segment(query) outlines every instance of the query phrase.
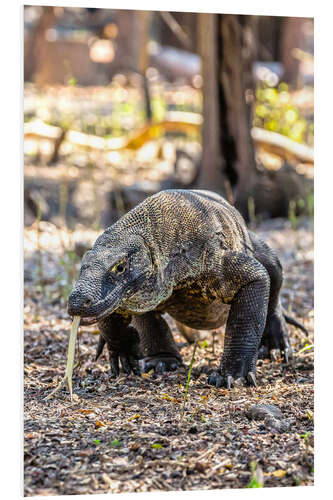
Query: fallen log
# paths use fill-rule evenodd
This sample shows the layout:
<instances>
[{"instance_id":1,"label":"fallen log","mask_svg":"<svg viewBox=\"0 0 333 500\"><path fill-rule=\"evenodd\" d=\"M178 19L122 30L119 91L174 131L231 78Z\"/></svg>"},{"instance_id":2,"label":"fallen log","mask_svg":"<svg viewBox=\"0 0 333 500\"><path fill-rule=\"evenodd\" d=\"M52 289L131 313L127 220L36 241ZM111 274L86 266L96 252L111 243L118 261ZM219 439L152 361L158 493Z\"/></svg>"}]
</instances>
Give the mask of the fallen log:
<instances>
[{"instance_id":1,"label":"fallen log","mask_svg":"<svg viewBox=\"0 0 333 500\"><path fill-rule=\"evenodd\" d=\"M64 142L68 141L72 144L79 147L90 150L111 151L117 151L126 149L135 151L139 149L148 141L155 140L161 137L167 132L176 132L188 134L196 134L200 132L202 123L202 116L197 113L175 112L166 113L166 118L162 122L149 124L144 125L141 129L130 134L126 137L110 138L106 139L101 137L73 130L68 130ZM297 161L314 164L314 152L312 148L304 144L300 144L283 135L256 127L251 128L251 135L256 147L277 155L290 162ZM62 128L49 125L40 120L35 120L24 125L24 135L25 139L48 140L57 142L63 133Z\"/></svg>"},{"instance_id":2,"label":"fallen log","mask_svg":"<svg viewBox=\"0 0 333 500\"><path fill-rule=\"evenodd\" d=\"M314 152L312 148L304 144L300 144L285 136L280 134L256 127L251 128L251 136L255 143L255 145L260 147L266 151L280 156L286 160L289 161L295 160L307 163L314 163Z\"/></svg>"}]
</instances>

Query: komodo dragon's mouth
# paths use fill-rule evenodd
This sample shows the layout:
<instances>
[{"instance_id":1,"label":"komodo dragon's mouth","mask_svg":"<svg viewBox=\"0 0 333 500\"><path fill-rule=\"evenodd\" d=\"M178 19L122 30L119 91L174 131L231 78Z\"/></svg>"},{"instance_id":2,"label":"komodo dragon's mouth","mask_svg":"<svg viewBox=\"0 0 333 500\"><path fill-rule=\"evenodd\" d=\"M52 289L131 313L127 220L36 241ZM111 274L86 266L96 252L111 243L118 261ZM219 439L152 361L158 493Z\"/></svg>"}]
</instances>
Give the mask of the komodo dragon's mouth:
<instances>
[{"instance_id":1,"label":"komodo dragon's mouth","mask_svg":"<svg viewBox=\"0 0 333 500\"><path fill-rule=\"evenodd\" d=\"M91 308L91 312L94 313L90 315L88 311L87 311L82 314L76 314L80 316L80 326L85 326L92 325L96 323L100 320L111 314L118 308L122 301L118 294L114 294L109 296L105 301L104 299L104 305L102 302L94 304ZM70 312L70 315L73 316L73 312ZM98 312L99 309L102 312Z\"/></svg>"},{"instance_id":2,"label":"komodo dragon's mouth","mask_svg":"<svg viewBox=\"0 0 333 500\"><path fill-rule=\"evenodd\" d=\"M89 316L85 317L81 316L80 322L80 326L87 326L92 325L96 323L100 320L104 318L113 313L113 312L116 308L118 308L113 305L112 306L108 308L103 312L95 316Z\"/></svg>"}]
</instances>

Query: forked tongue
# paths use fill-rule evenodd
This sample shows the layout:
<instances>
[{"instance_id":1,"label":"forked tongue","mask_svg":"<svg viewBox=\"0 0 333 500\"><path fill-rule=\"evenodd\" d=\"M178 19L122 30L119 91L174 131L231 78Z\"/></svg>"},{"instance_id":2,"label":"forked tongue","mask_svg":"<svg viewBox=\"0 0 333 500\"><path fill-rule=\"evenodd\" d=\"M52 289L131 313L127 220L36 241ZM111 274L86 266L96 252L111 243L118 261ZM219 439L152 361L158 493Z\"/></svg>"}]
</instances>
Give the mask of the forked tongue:
<instances>
[{"instance_id":1,"label":"forked tongue","mask_svg":"<svg viewBox=\"0 0 333 500\"><path fill-rule=\"evenodd\" d=\"M64 376L58 385L45 399L49 399L52 396L62 387L66 380L67 380L71 398L71 402L73 400L72 383L72 377L74 361L75 349L75 343L80 322L81 316L74 316L71 328L70 336L69 340L67 360L66 371Z\"/></svg>"}]
</instances>

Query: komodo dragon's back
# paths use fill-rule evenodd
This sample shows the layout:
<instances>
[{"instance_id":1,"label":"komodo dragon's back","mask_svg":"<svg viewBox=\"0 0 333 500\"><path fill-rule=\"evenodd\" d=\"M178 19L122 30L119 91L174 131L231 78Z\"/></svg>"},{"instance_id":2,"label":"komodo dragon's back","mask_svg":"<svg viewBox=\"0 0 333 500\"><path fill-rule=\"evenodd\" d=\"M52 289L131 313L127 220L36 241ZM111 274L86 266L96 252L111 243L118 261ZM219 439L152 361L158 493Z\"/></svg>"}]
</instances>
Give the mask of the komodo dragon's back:
<instances>
[{"instance_id":1,"label":"komodo dragon's back","mask_svg":"<svg viewBox=\"0 0 333 500\"><path fill-rule=\"evenodd\" d=\"M181 243L185 244L189 240L195 243L210 238L212 234L220 233L225 247L238 251L243 251L247 249L252 249L252 243L243 218L238 211L221 196L216 193L204 190L192 190L170 189L158 193L145 200L133 210L138 211L147 223L146 227L150 234L164 246L170 244Z\"/></svg>"}]
</instances>

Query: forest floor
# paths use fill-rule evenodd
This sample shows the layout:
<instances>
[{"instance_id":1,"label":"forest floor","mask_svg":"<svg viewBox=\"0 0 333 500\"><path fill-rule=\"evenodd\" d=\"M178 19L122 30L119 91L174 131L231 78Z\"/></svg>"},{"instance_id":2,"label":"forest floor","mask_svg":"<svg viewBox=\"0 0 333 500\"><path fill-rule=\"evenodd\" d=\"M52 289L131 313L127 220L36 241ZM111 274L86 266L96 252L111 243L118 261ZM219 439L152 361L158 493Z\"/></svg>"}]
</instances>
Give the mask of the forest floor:
<instances>
[{"instance_id":1,"label":"forest floor","mask_svg":"<svg viewBox=\"0 0 333 500\"><path fill-rule=\"evenodd\" d=\"M256 487L262 484L266 487L313 485L313 398L313 236L311 221L303 220L296 229L288 220L275 219L261 224L256 230L278 253L286 271L282 299L284 307L309 329L309 338L299 330L289 326L291 341L296 355L287 367L278 356L274 362L258 361L257 374L258 388L251 388L238 385L230 390L216 389L208 385L200 367L218 365L223 346L223 330L207 334L205 344L201 339L196 352L187 402L183 416L182 412L187 374L194 347L185 343L181 350L185 366L177 371L164 376L141 375L110 379L108 361L104 353L97 362L93 362L98 336L95 327L82 327L79 333L80 362L73 375L75 398L71 403L67 388L63 388L48 400L44 399L59 382L65 371L70 322L65 305L68 280L79 264L73 252L64 252L64 246L70 238L50 223L41 223L38 232L35 225L25 229L25 365L24 432L25 496L52 495L237 488ZM250 419L249 407L264 403L272 405L282 411L278 419ZM73 234L73 239L94 242L96 233L82 230ZM172 327L178 343L185 341ZM37 239L41 248L47 247L48 251L36 251Z\"/></svg>"}]
</instances>

